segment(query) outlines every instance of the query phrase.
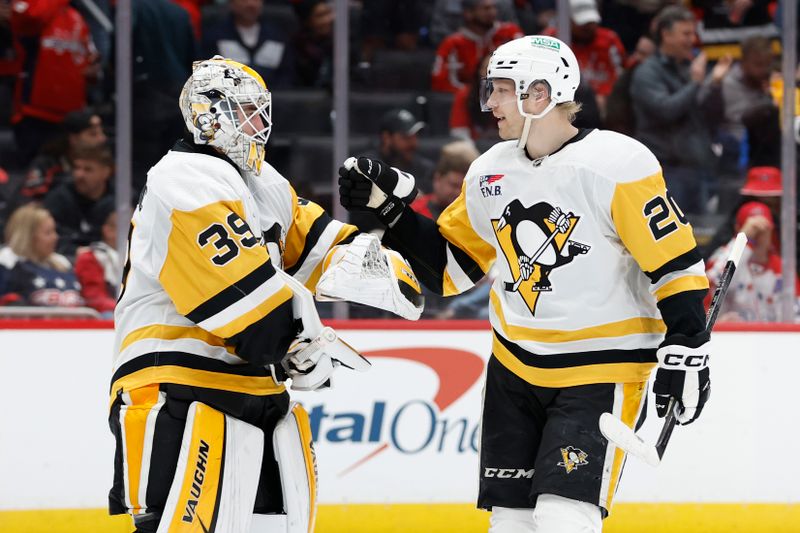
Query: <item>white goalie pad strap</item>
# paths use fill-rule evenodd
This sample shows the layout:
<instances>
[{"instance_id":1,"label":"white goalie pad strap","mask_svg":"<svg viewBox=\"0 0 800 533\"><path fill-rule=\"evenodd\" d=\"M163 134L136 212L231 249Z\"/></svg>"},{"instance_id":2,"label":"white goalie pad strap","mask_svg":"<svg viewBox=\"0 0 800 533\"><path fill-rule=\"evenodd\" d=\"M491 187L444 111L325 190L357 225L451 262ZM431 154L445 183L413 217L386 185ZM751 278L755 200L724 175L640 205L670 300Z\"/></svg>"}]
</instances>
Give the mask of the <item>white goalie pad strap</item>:
<instances>
[{"instance_id":1,"label":"white goalie pad strap","mask_svg":"<svg viewBox=\"0 0 800 533\"><path fill-rule=\"evenodd\" d=\"M321 276L316 288L317 301L349 301L388 311L410 320L418 320L422 311L422 305L411 301L401 292L397 269L393 263L393 257L404 265L400 275L405 277L404 283L420 294L419 285L410 268L402 257L395 252L381 247L378 237L371 234L360 234L349 244L331 252L330 264Z\"/></svg>"},{"instance_id":2,"label":"white goalie pad strap","mask_svg":"<svg viewBox=\"0 0 800 533\"><path fill-rule=\"evenodd\" d=\"M249 530L254 507L263 454L264 440L263 431L256 427L226 415L202 403L193 402L189 408L175 475L157 533L175 533L213 530L217 533L240 533Z\"/></svg>"},{"instance_id":3,"label":"white goalie pad strap","mask_svg":"<svg viewBox=\"0 0 800 533\"><path fill-rule=\"evenodd\" d=\"M287 533L310 533L314 530L317 500L317 479L316 460L314 452L308 415L300 404L293 402L286 416L279 421L273 434L275 457L279 467L283 494L284 508L287 518Z\"/></svg>"},{"instance_id":4,"label":"white goalie pad strap","mask_svg":"<svg viewBox=\"0 0 800 533\"><path fill-rule=\"evenodd\" d=\"M698 371L708 366L709 358L709 350L708 343L705 343L696 348L675 344L664 346L658 349L656 354L659 367L667 369Z\"/></svg>"}]
</instances>

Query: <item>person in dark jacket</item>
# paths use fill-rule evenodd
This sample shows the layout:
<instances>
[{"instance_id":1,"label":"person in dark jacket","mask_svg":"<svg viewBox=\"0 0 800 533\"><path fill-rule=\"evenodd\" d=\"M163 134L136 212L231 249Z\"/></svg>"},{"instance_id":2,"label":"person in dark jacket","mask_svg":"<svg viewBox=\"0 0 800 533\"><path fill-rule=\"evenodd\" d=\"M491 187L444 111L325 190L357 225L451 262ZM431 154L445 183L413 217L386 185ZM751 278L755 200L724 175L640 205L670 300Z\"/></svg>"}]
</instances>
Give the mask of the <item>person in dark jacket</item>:
<instances>
[{"instance_id":1,"label":"person in dark jacket","mask_svg":"<svg viewBox=\"0 0 800 533\"><path fill-rule=\"evenodd\" d=\"M101 117L89 109L85 109L67 114L61 126L63 130L57 141L47 144L31 163L19 192L21 202L32 200L41 200L51 190L69 178L71 174L73 153L77 150L105 145L108 139L103 129L103 123Z\"/></svg>"},{"instance_id":2,"label":"person in dark jacket","mask_svg":"<svg viewBox=\"0 0 800 533\"><path fill-rule=\"evenodd\" d=\"M264 0L228 0L230 13L227 17L215 20L204 28L202 47L202 53L204 60L217 54L250 66L266 80L270 89L291 88L294 72L293 48L287 44L289 38L285 28L278 27L264 15Z\"/></svg>"},{"instance_id":3,"label":"person in dark jacket","mask_svg":"<svg viewBox=\"0 0 800 533\"><path fill-rule=\"evenodd\" d=\"M666 7L657 17L655 35L658 51L638 67L633 75L631 90L636 126L636 137L652 150L663 166L664 174L670 193L686 212L696 213L705 212L705 202L709 197L717 157L712 150L712 129L724 120L724 107L721 84L733 61L729 56L719 60L712 70L710 76L706 76L707 57L702 53L692 59L695 36L695 19L690 11L680 6Z\"/></svg>"},{"instance_id":4,"label":"person in dark jacket","mask_svg":"<svg viewBox=\"0 0 800 533\"><path fill-rule=\"evenodd\" d=\"M137 0L131 3L132 15L133 76L133 122L132 127L133 147L132 170L134 187L138 192L144 186L147 172L184 132L179 109L175 104L185 81L191 73L192 63L197 56L197 44L189 14L185 9L169 0Z\"/></svg>"},{"instance_id":5,"label":"person in dark jacket","mask_svg":"<svg viewBox=\"0 0 800 533\"><path fill-rule=\"evenodd\" d=\"M331 88L333 72L333 28L335 16L332 6L323 0L300 0L292 4L301 26L292 38L292 47L295 51L296 64L295 82L298 87L317 88Z\"/></svg>"},{"instance_id":6,"label":"person in dark jacket","mask_svg":"<svg viewBox=\"0 0 800 533\"><path fill-rule=\"evenodd\" d=\"M100 239L100 228L106 222L107 209L106 204L114 201L111 189L111 178L113 174L113 157L108 149L102 147L82 149L75 154L73 162L72 180L54 189L45 197L44 205L54 218L61 235L58 245L58 252L68 256L74 256L77 246L85 246Z\"/></svg>"}]
</instances>

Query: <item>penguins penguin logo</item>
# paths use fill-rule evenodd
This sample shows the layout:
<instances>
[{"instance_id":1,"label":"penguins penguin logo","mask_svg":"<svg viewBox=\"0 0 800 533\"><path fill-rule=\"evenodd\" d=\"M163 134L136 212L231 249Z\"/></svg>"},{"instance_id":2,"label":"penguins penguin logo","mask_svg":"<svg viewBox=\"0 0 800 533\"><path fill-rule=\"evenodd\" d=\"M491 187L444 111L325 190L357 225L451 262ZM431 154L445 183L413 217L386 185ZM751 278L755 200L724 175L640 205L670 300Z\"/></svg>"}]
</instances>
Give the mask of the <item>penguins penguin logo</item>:
<instances>
[{"instance_id":1,"label":"penguins penguin logo","mask_svg":"<svg viewBox=\"0 0 800 533\"><path fill-rule=\"evenodd\" d=\"M586 254L591 246L568 239L581 217L545 202L538 202L526 208L519 200L513 200L504 209L500 218L492 221L498 241L509 265L514 281L504 283L505 291L519 293L534 315L539 294L552 291L550 276L552 270L570 263L576 256Z\"/></svg>"}]
</instances>

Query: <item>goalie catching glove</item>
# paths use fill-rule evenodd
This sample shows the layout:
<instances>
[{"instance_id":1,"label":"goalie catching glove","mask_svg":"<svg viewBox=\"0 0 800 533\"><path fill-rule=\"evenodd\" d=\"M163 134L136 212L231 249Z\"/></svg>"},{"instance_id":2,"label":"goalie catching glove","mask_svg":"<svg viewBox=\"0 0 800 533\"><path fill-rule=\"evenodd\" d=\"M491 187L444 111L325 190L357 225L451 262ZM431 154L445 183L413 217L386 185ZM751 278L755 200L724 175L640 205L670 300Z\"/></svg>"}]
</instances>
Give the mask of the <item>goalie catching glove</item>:
<instances>
[{"instance_id":1,"label":"goalie catching glove","mask_svg":"<svg viewBox=\"0 0 800 533\"><path fill-rule=\"evenodd\" d=\"M653 389L656 399L656 408L659 418L666 415L670 397L676 398L678 406L677 411L677 422L682 425L689 424L698 418L710 395L710 383L708 363L709 359L709 332L704 332L690 337L683 335L673 335L664 340L657 352L658 368Z\"/></svg>"},{"instance_id":2,"label":"goalie catching glove","mask_svg":"<svg viewBox=\"0 0 800 533\"><path fill-rule=\"evenodd\" d=\"M423 311L424 301L420 285L410 266L399 253L382 247L377 236L368 233L358 235L351 244L335 246L326 256L323 266L323 273L316 287L317 301L336 301L345 300L389 311L409 320L417 320Z\"/></svg>"},{"instance_id":3,"label":"goalie catching glove","mask_svg":"<svg viewBox=\"0 0 800 533\"><path fill-rule=\"evenodd\" d=\"M417 192L414 176L379 161L363 157L357 158L351 157L345 161L343 166L339 168L339 192L341 205L349 211L360 211L373 212L382 223L391 227L401 215L405 206L415 199Z\"/></svg>"},{"instance_id":4,"label":"goalie catching glove","mask_svg":"<svg viewBox=\"0 0 800 533\"><path fill-rule=\"evenodd\" d=\"M291 389L301 391L309 391L330 387L331 374L340 366L363 372L371 367L370 362L348 344L339 338L332 328L323 326L316 309L313 296L307 288L288 274L279 269L275 270L293 292L292 303L294 317L299 323L299 333L280 364L273 367L273 374L277 381L283 381L287 377L292 379Z\"/></svg>"}]
</instances>

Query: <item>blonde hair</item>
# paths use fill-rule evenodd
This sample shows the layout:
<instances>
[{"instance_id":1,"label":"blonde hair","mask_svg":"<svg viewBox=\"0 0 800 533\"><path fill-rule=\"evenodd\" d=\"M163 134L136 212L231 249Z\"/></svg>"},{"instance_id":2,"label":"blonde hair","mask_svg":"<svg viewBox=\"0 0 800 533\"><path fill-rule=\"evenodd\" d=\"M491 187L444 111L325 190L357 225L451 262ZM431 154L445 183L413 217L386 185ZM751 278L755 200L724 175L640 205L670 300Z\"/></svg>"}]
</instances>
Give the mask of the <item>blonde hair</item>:
<instances>
[{"instance_id":1,"label":"blonde hair","mask_svg":"<svg viewBox=\"0 0 800 533\"><path fill-rule=\"evenodd\" d=\"M441 148L440 157L435 170L436 174L443 175L453 171L466 174L471 164L480 154L471 141L455 141L445 145Z\"/></svg>"},{"instance_id":2,"label":"blonde hair","mask_svg":"<svg viewBox=\"0 0 800 533\"><path fill-rule=\"evenodd\" d=\"M565 114L570 123L574 122L578 113L582 110L582 103L573 101L557 104L556 108L560 110L564 114Z\"/></svg>"},{"instance_id":3,"label":"blonde hair","mask_svg":"<svg viewBox=\"0 0 800 533\"><path fill-rule=\"evenodd\" d=\"M36 204L28 204L17 209L11 216L5 228L4 236L5 242L14 253L21 258L44 264L56 270L63 271L67 270L57 254L53 254L45 258L34 257L34 236L41 223L52 216L46 209Z\"/></svg>"}]
</instances>

